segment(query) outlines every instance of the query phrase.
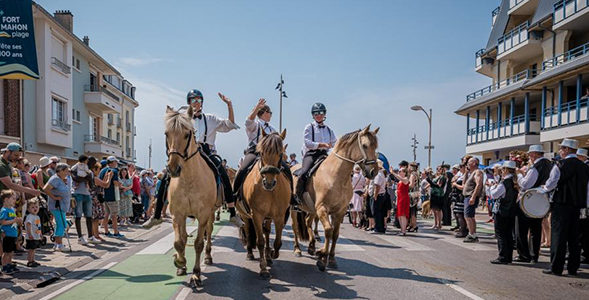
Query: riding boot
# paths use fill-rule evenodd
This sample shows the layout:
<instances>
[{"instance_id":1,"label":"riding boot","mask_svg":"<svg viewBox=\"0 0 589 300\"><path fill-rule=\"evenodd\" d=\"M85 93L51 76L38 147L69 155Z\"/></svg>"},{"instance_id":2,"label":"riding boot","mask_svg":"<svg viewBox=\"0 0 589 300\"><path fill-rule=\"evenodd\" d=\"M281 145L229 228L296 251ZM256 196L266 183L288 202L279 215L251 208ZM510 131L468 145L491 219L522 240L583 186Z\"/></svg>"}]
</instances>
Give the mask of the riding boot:
<instances>
[{"instance_id":1,"label":"riding boot","mask_svg":"<svg viewBox=\"0 0 589 300\"><path fill-rule=\"evenodd\" d=\"M294 199L294 205L299 206L297 205L302 205L303 201L303 195L305 191L307 180L307 176L306 174L302 174L299 178L297 183L296 186L296 191L295 196L290 199L292 203Z\"/></svg>"}]
</instances>

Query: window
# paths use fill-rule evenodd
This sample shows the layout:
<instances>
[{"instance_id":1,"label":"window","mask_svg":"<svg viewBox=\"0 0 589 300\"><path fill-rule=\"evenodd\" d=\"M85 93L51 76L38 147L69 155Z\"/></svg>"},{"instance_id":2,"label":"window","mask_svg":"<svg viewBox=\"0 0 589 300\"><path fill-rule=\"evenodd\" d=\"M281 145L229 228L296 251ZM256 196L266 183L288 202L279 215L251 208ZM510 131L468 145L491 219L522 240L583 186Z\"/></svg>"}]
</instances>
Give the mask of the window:
<instances>
[{"instance_id":1,"label":"window","mask_svg":"<svg viewBox=\"0 0 589 300\"><path fill-rule=\"evenodd\" d=\"M120 143L120 132L117 132L116 136L118 137L116 139L117 143Z\"/></svg>"},{"instance_id":2,"label":"window","mask_svg":"<svg viewBox=\"0 0 589 300\"><path fill-rule=\"evenodd\" d=\"M108 129L107 136L109 139L112 139L112 130L110 129Z\"/></svg>"},{"instance_id":3,"label":"window","mask_svg":"<svg viewBox=\"0 0 589 300\"><path fill-rule=\"evenodd\" d=\"M73 55L72 57L72 67L75 69L79 71L80 69L80 60L76 58Z\"/></svg>"},{"instance_id":4,"label":"window","mask_svg":"<svg viewBox=\"0 0 589 300\"><path fill-rule=\"evenodd\" d=\"M52 126L68 131L69 129L69 124L67 124L67 109L66 105L67 106L66 102L62 101L61 100L54 97L52 97Z\"/></svg>"},{"instance_id":5,"label":"window","mask_svg":"<svg viewBox=\"0 0 589 300\"><path fill-rule=\"evenodd\" d=\"M78 111L76 111L76 119L79 123L81 120L81 113L78 109Z\"/></svg>"},{"instance_id":6,"label":"window","mask_svg":"<svg viewBox=\"0 0 589 300\"><path fill-rule=\"evenodd\" d=\"M96 142L100 140L99 138L100 118L93 116L89 116L89 125L90 123L89 132L89 138L86 140Z\"/></svg>"}]
</instances>

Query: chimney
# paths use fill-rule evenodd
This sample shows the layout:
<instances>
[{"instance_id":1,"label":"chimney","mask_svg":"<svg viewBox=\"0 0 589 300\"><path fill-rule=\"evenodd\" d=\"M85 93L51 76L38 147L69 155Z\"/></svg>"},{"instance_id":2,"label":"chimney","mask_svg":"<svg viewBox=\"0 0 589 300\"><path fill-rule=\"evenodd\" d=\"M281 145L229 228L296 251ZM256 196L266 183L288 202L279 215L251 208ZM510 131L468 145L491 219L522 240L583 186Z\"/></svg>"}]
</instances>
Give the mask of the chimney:
<instances>
[{"instance_id":1,"label":"chimney","mask_svg":"<svg viewBox=\"0 0 589 300\"><path fill-rule=\"evenodd\" d=\"M72 13L68 10L57 10L54 14L55 20L71 32L73 32L73 17Z\"/></svg>"},{"instance_id":2,"label":"chimney","mask_svg":"<svg viewBox=\"0 0 589 300\"><path fill-rule=\"evenodd\" d=\"M89 45L89 38L88 36L84 36L83 39L84 45L85 43L88 47Z\"/></svg>"}]
</instances>

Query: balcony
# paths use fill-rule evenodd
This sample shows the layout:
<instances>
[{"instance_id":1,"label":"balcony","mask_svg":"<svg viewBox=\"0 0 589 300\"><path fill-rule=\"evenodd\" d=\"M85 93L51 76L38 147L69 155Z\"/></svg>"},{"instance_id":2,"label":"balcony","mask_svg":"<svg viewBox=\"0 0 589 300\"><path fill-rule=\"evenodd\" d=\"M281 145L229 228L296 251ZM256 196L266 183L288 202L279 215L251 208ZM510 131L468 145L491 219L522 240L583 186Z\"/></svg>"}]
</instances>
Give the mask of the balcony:
<instances>
[{"instance_id":1,"label":"balcony","mask_svg":"<svg viewBox=\"0 0 589 300\"><path fill-rule=\"evenodd\" d=\"M122 121L120 117L118 117L117 120L116 124L118 129L122 128Z\"/></svg>"},{"instance_id":2,"label":"balcony","mask_svg":"<svg viewBox=\"0 0 589 300\"><path fill-rule=\"evenodd\" d=\"M126 122L126 131L130 133L131 131L132 133L132 127L130 122Z\"/></svg>"},{"instance_id":3,"label":"balcony","mask_svg":"<svg viewBox=\"0 0 589 300\"><path fill-rule=\"evenodd\" d=\"M558 66L568 62L576 59L589 53L589 43L585 44L570 50L564 53L547 60L542 63L542 71L550 70Z\"/></svg>"},{"instance_id":4,"label":"balcony","mask_svg":"<svg viewBox=\"0 0 589 300\"><path fill-rule=\"evenodd\" d=\"M544 109L544 127L541 134L541 142L557 140L562 139L563 136L570 136L570 137L586 135L589 130L589 119L588 98L582 98L579 102L579 107L577 107L577 101L573 100L562 104L560 114L557 106ZM559 114L560 116L560 126L559 123ZM577 119L577 110L579 111Z\"/></svg>"},{"instance_id":5,"label":"balcony","mask_svg":"<svg viewBox=\"0 0 589 300\"><path fill-rule=\"evenodd\" d=\"M554 30L585 30L589 29L589 0L561 0L554 4L553 19L554 24L553 27Z\"/></svg>"},{"instance_id":6,"label":"balcony","mask_svg":"<svg viewBox=\"0 0 589 300\"><path fill-rule=\"evenodd\" d=\"M84 100L89 110L99 114L106 113L115 113L121 111L121 106L109 96L108 91L104 87L100 87L95 85L85 85Z\"/></svg>"},{"instance_id":7,"label":"balcony","mask_svg":"<svg viewBox=\"0 0 589 300\"><path fill-rule=\"evenodd\" d=\"M495 8L492 12L492 25L494 25L498 15L499 15L500 9L500 7Z\"/></svg>"},{"instance_id":8,"label":"balcony","mask_svg":"<svg viewBox=\"0 0 589 300\"><path fill-rule=\"evenodd\" d=\"M512 124L509 119L498 122L489 123L488 136L486 125L479 126L477 132L477 128L471 128L467 133L467 153L479 153L520 146L533 144L539 142L540 124L535 115L530 115L530 129L527 135L525 129L525 115L514 116Z\"/></svg>"},{"instance_id":9,"label":"balcony","mask_svg":"<svg viewBox=\"0 0 589 300\"><path fill-rule=\"evenodd\" d=\"M84 140L85 152L90 153L98 153L108 155L112 155L121 156L122 152L120 143L116 141L106 137L102 136L89 135L85 135Z\"/></svg>"},{"instance_id":10,"label":"balcony","mask_svg":"<svg viewBox=\"0 0 589 300\"><path fill-rule=\"evenodd\" d=\"M498 39L498 47L497 45L498 52L497 59L509 59L515 61L525 61L538 56L542 55L542 48L540 44L541 40L537 33L532 34L528 29L529 21L526 21Z\"/></svg>"},{"instance_id":11,"label":"balcony","mask_svg":"<svg viewBox=\"0 0 589 300\"><path fill-rule=\"evenodd\" d=\"M52 119L52 127L61 130L68 132L71 130L71 124L69 124L68 125L67 120L59 119Z\"/></svg>"},{"instance_id":12,"label":"balcony","mask_svg":"<svg viewBox=\"0 0 589 300\"><path fill-rule=\"evenodd\" d=\"M55 57L51 57L51 65L59 71L65 74L71 74L71 68L66 64Z\"/></svg>"},{"instance_id":13,"label":"balcony","mask_svg":"<svg viewBox=\"0 0 589 300\"><path fill-rule=\"evenodd\" d=\"M538 5L538 0L510 0L509 3L509 7L508 14L511 15L522 15L529 16L533 15Z\"/></svg>"},{"instance_id":14,"label":"balcony","mask_svg":"<svg viewBox=\"0 0 589 300\"><path fill-rule=\"evenodd\" d=\"M475 54L475 71L484 75L492 77L493 75L493 67L494 59L490 57L484 57L485 49L479 49Z\"/></svg>"},{"instance_id":15,"label":"balcony","mask_svg":"<svg viewBox=\"0 0 589 300\"><path fill-rule=\"evenodd\" d=\"M514 84L534 77L538 74L536 70L529 69L521 72L511 77L497 83L491 85L479 90L472 93L466 96L466 100L467 102L478 98Z\"/></svg>"}]
</instances>

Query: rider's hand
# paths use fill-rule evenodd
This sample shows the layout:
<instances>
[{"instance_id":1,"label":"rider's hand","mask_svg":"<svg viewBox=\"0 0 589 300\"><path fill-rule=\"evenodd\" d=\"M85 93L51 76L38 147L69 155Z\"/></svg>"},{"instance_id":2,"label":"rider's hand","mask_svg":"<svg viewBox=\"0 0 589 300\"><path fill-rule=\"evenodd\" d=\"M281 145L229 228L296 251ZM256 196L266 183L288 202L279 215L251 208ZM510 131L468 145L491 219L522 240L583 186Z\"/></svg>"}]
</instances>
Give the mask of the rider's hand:
<instances>
[{"instance_id":1,"label":"rider's hand","mask_svg":"<svg viewBox=\"0 0 589 300\"><path fill-rule=\"evenodd\" d=\"M326 143L319 143L318 147L321 148L330 148L330 145Z\"/></svg>"},{"instance_id":2,"label":"rider's hand","mask_svg":"<svg viewBox=\"0 0 589 300\"><path fill-rule=\"evenodd\" d=\"M266 100L264 98L260 98L257 104L256 109L256 110L260 110L262 108L266 105Z\"/></svg>"},{"instance_id":3,"label":"rider's hand","mask_svg":"<svg viewBox=\"0 0 589 300\"><path fill-rule=\"evenodd\" d=\"M218 94L221 100L227 104L228 105L230 105L232 103L230 99L221 93L219 92Z\"/></svg>"}]
</instances>

